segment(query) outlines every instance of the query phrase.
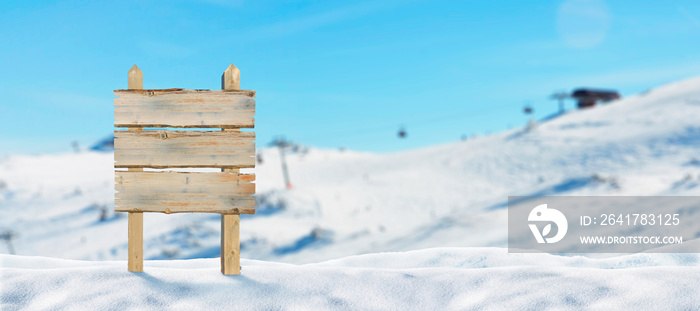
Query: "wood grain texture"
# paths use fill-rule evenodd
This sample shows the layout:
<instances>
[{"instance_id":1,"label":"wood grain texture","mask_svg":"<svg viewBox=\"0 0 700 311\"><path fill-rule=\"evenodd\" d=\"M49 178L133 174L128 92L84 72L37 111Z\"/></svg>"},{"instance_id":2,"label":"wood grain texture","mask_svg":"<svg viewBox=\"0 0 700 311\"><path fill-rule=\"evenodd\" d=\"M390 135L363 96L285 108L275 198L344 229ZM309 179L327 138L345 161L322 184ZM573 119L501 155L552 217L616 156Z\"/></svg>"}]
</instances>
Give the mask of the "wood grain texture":
<instances>
[{"instance_id":1,"label":"wood grain texture","mask_svg":"<svg viewBox=\"0 0 700 311\"><path fill-rule=\"evenodd\" d=\"M225 275L240 275L241 266L240 265L240 215L221 215L221 245L220 249L221 273ZM225 174L238 174L240 170L236 168L221 168L222 172ZM221 129L225 132L239 132L239 129ZM222 89L224 86L224 81L222 76ZM232 68L228 67L227 72ZM234 87L229 84L229 88Z\"/></svg>"},{"instance_id":2,"label":"wood grain texture","mask_svg":"<svg viewBox=\"0 0 700 311\"><path fill-rule=\"evenodd\" d=\"M117 90L113 93L118 96L114 101L115 109L114 113L115 127L155 127L210 128L253 128L255 111L255 91L231 90L212 91L206 90L168 89L164 90Z\"/></svg>"},{"instance_id":3,"label":"wood grain texture","mask_svg":"<svg viewBox=\"0 0 700 311\"><path fill-rule=\"evenodd\" d=\"M143 213L137 212L130 212L128 215L128 271L137 272L143 272Z\"/></svg>"},{"instance_id":4,"label":"wood grain texture","mask_svg":"<svg viewBox=\"0 0 700 311\"><path fill-rule=\"evenodd\" d=\"M129 69L128 76L128 88L131 89L143 89L143 72L135 65L134 64L130 70Z\"/></svg>"},{"instance_id":5,"label":"wood grain texture","mask_svg":"<svg viewBox=\"0 0 700 311\"><path fill-rule=\"evenodd\" d=\"M221 82L222 90L240 90L240 70L232 63L224 72L222 75Z\"/></svg>"},{"instance_id":6,"label":"wood grain texture","mask_svg":"<svg viewBox=\"0 0 700 311\"><path fill-rule=\"evenodd\" d=\"M143 272L143 213L130 212L128 215L128 271L135 272ZM143 72L135 65L128 71L128 85L129 89L143 89ZM130 168L127 170L134 172L142 172L144 168ZM141 128L129 128L128 131L138 132L144 130Z\"/></svg>"},{"instance_id":7,"label":"wood grain texture","mask_svg":"<svg viewBox=\"0 0 700 311\"><path fill-rule=\"evenodd\" d=\"M221 215L221 273L227 275L240 275L240 215Z\"/></svg>"},{"instance_id":8,"label":"wood grain texture","mask_svg":"<svg viewBox=\"0 0 700 311\"><path fill-rule=\"evenodd\" d=\"M195 212L231 214L255 214L255 200L252 196L255 192L255 175L223 172L219 173L163 172L145 172L115 171L115 188L118 192L115 196L115 211L122 212L153 212L172 213Z\"/></svg>"},{"instance_id":9,"label":"wood grain texture","mask_svg":"<svg viewBox=\"0 0 700 311\"><path fill-rule=\"evenodd\" d=\"M160 130L156 131L115 131L115 168L141 167L160 168L195 167L234 168L251 168L255 166L255 133L251 132L227 131L206 132L202 131L175 131Z\"/></svg>"}]
</instances>

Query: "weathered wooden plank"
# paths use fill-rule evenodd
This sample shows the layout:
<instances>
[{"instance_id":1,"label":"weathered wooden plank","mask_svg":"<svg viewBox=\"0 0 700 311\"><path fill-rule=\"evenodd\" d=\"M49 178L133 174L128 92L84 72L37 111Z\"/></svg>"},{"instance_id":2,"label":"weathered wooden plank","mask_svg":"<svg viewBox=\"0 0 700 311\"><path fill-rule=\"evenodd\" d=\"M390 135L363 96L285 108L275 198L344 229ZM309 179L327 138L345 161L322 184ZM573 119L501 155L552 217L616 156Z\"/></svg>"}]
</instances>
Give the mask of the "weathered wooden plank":
<instances>
[{"instance_id":1,"label":"weathered wooden plank","mask_svg":"<svg viewBox=\"0 0 700 311\"><path fill-rule=\"evenodd\" d=\"M114 94L118 96L125 94L141 94L149 96L168 94L200 93L224 93L240 95L255 98L256 94L255 90L226 89L219 90L201 89L186 89L180 88L158 89L144 89L122 89L114 90Z\"/></svg>"},{"instance_id":2,"label":"weathered wooden plank","mask_svg":"<svg viewBox=\"0 0 700 311\"><path fill-rule=\"evenodd\" d=\"M157 212L169 214L174 213L207 213L230 214L255 214L255 199L252 197L231 197L231 200L226 201L219 199L202 199L200 200L192 198L182 199L163 199L149 200L127 199L115 199L115 212Z\"/></svg>"},{"instance_id":3,"label":"weathered wooden plank","mask_svg":"<svg viewBox=\"0 0 700 311\"><path fill-rule=\"evenodd\" d=\"M255 167L255 133L251 132L225 131L210 132L196 131L172 131L161 130L157 131L115 131L115 168L142 167L161 168L192 167L248 168Z\"/></svg>"},{"instance_id":4,"label":"weathered wooden plank","mask_svg":"<svg viewBox=\"0 0 700 311\"><path fill-rule=\"evenodd\" d=\"M225 90L221 91L172 89L168 90L118 90L113 93L120 96L114 99L115 109L115 127L173 127L196 128L253 128L255 111L254 91Z\"/></svg>"},{"instance_id":5,"label":"weathered wooden plank","mask_svg":"<svg viewBox=\"0 0 700 311\"><path fill-rule=\"evenodd\" d=\"M250 174L226 173L157 172L143 172L115 171L115 189L120 192L115 194L115 211L179 213L184 212L201 212L231 214L254 214L255 199L251 196L255 193L254 175Z\"/></svg>"},{"instance_id":6,"label":"weathered wooden plank","mask_svg":"<svg viewBox=\"0 0 700 311\"><path fill-rule=\"evenodd\" d=\"M155 172L149 171L145 172L115 171L115 190L120 192L116 194L116 198L125 198L132 196L159 194L175 195L180 194L203 194L213 196L242 195L248 196L255 194L254 174L222 173L167 172Z\"/></svg>"}]
</instances>

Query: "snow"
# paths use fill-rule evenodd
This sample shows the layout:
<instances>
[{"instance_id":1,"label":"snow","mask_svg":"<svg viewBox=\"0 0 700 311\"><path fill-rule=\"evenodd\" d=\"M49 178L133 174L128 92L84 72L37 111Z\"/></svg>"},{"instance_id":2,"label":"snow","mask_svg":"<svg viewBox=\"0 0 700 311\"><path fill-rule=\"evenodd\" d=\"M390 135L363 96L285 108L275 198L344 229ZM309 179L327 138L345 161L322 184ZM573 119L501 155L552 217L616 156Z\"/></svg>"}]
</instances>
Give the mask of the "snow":
<instances>
[{"instance_id":1,"label":"snow","mask_svg":"<svg viewBox=\"0 0 700 311\"><path fill-rule=\"evenodd\" d=\"M11 308L37 309L78 304L86 309L141 307L155 309L227 308L236 305L258 309L292 308L406 309L519 308L621 308L698 309L697 259L695 255L638 254L597 259L536 254L507 254L507 197L515 195L649 195L692 196L700 194L700 77L671 84L592 109L572 111L546 119L535 126L414 150L386 154L307 148L286 152L293 189L285 190L277 148L260 148L263 163L248 171L257 173L257 214L241 216L242 277L223 277L218 271L218 257L220 221L218 214L144 214L144 236L145 274L126 273L127 231L126 216L113 212L114 178L112 153L91 151L36 156L14 155L0 160L0 232L14 232L11 242L17 256L0 255L0 302ZM0 239L0 253L9 254L9 245Z\"/></svg>"},{"instance_id":2,"label":"snow","mask_svg":"<svg viewBox=\"0 0 700 311\"><path fill-rule=\"evenodd\" d=\"M284 309L325 310L329 309L404 310L521 309L525 306L532 309L618 309L687 310L700 308L698 255L656 255L638 254L609 259L591 259L580 257L564 257L545 254L509 254L499 248L435 248L399 253L382 253L354 256L315 264L295 265L242 259L242 276L225 276L220 273L218 259L146 261L144 273L125 272L125 262L64 260L52 258L0 255L0 285L0 306L3 310L26 309L54 309L227 310L233 309L256 310Z\"/></svg>"}]
</instances>

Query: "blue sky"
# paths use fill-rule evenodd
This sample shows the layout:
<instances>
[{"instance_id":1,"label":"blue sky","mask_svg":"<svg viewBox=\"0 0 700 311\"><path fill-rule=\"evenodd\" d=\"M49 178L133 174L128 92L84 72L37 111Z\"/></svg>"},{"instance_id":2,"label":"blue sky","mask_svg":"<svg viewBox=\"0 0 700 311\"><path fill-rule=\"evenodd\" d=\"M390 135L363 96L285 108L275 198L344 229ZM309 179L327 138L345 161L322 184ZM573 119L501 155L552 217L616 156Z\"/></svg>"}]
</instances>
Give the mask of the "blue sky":
<instances>
[{"instance_id":1,"label":"blue sky","mask_svg":"<svg viewBox=\"0 0 700 311\"><path fill-rule=\"evenodd\" d=\"M68 152L72 140L86 146L112 133L114 89L127 88L127 70L135 63L143 70L145 88L219 88L221 72L232 62L241 70L242 89L257 89L256 131L259 148L279 135L306 145L383 152L408 149L459 140L462 135L486 134L526 124L521 108L530 102L539 118L557 111L557 104L547 98L553 91L585 86L619 89L626 96L666 83L700 74L700 1L659 1L655 2L582 0L554 1L245 1L206 0L202 1L18 1L0 1L0 113L0 154ZM398 140L396 133L404 125L409 138Z\"/></svg>"}]
</instances>

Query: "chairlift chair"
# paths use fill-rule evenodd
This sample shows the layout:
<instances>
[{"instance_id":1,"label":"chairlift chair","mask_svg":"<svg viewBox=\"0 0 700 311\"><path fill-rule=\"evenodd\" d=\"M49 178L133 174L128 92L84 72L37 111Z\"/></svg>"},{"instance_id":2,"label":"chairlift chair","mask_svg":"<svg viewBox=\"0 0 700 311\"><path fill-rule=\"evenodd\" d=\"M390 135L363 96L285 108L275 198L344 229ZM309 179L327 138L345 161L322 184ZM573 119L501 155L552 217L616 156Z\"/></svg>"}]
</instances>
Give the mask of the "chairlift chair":
<instances>
[{"instance_id":1,"label":"chairlift chair","mask_svg":"<svg viewBox=\"0 0 700 311\"><path fill-rule=\"evenodd\" d=\"M398 134L397 134L399 138L403 139L406 138L407 134L406 130L404 129L406 128L401 127L399 130Z\"/></svg>"}]
</instances>

